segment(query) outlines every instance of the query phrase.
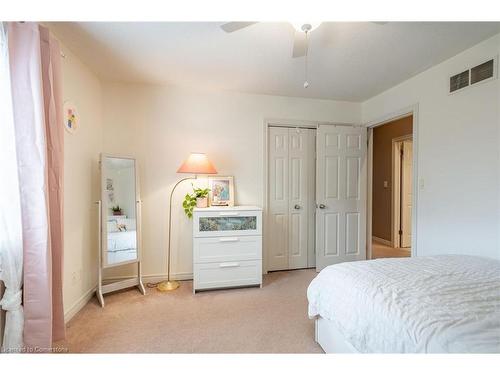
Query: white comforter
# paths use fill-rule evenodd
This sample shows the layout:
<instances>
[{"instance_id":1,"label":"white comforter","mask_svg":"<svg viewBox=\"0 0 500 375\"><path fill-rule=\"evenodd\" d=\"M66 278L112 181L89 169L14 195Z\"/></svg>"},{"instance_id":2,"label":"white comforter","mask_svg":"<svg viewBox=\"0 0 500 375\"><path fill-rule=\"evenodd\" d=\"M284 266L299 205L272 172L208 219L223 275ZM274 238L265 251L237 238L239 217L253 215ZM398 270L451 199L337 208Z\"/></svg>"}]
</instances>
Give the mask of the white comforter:
<instances>
[{"instance_id":1,"label":"white comforter","mask_svg":"<svg viewBox=\"0 0 500 375\"><path fill-rule=\"evenodd\" d=\"M334 322L347 340L360 352L390 352L394 353L429 352L500 352L500 261L478 257L453 255L445 255L436 257L396 258L344 263L326 267L311 283L307 291L310 318L320 316Z\"/></svg>"},{"instance_id":2,"label":"white comforter","mask_svg":"<svg viewBox=\"0 0 500 375\"><path fill-rule=\"evenodd\" d=\"M136 241L136 230L130 230L128 231L122 231L108 232L108 251L115 252L113 251L118 251L136 249L137 246Z\"/></svg>"}]
</instances>

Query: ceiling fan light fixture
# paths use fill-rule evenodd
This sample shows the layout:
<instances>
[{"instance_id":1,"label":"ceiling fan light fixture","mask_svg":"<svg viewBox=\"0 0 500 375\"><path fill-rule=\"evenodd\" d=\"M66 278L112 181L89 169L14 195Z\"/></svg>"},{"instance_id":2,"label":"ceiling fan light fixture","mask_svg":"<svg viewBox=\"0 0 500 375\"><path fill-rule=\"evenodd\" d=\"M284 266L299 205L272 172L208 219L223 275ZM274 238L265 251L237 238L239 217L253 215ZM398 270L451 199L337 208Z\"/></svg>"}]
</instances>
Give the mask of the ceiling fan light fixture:
<instances>
[{"instance_id":1,"label":"ceiling fan light fixture","mask_svg":"<svg viewBox=\"0 0 500 375\"><path fill-rule=\"evenodd\" d=\"M318 27L319 25L320 27L321 22L291 22L292 26L299 32L306 32L308 33L312 31Z\"/></svg>"}]
</instances>

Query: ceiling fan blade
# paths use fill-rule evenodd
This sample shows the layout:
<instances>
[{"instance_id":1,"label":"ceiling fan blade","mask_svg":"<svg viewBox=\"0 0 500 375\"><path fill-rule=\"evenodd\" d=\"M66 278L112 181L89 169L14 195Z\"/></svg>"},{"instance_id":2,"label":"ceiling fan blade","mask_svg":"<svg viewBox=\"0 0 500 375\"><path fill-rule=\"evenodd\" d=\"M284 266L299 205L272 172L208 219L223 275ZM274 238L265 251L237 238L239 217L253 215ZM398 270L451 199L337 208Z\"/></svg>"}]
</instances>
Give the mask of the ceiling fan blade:
<instances>
[{"instance_id":1,"label":"ceiling fan blade","mask_svg":"<svg viewBox=\"0 0 500 375\"><path fill-rule=\"evenodd\" d=\"M298 32L296 31L295 33L294 40L292 57L294 58L298 57L302 57L306 55L307 49L307 45L306 34L302 32Z\"/></svg>"},{"instance_id":2,"label":"ceiling fan blade","mask_svg":"<svg viewBox=\"0 0 500 375\"><path fill-rule=\"evenodd\" d=\"M225 32L230 33L247 27L257 23L258 22L229 22L220 26Z\"/></svg>"}]
</instances>

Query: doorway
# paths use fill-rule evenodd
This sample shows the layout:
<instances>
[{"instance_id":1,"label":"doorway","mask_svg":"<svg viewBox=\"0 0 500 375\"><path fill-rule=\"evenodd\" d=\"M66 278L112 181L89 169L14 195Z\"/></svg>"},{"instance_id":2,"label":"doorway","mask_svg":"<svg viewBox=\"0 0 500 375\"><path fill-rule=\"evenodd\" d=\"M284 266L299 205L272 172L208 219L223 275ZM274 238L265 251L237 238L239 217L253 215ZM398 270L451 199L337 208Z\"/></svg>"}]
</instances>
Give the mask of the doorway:
<instances>
[{"instance_id":1,"label":"doorway","mask_svg":"<svg viewBox=\"0 0 500 375\"><path fill-rule=\"evenodd\" d=\"M412 231L413 173L413 114L378 125L372 131L372 171L371 179L372 183L371 196L372 207L371 218L371 258L406 257L411 256Z\"/></svg>"}]
</instances>

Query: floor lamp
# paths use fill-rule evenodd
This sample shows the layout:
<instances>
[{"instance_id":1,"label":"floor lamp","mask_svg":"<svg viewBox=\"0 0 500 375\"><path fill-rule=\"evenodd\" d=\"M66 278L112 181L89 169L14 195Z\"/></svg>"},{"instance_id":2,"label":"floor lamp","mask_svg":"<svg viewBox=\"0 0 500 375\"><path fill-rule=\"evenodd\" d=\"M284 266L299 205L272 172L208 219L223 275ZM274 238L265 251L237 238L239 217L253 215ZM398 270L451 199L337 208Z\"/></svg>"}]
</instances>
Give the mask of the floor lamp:
<instances>
[{"instance_id":1,"label":"floor lamp","mask_svg":"<svg viewBox=\"0 0 500 375\"><path fill-rule=\"evenodd\" d=\"M195 174L194 179L199 174L216 174L217 172L212 163L208 159L206 155L202 153L191 153L177 171L177 173L184 173ZM168 246L168 251L167 255L168 259L167 270L167 280L161 282L157 285L157 289L162 292L175 290L179 287L180 283L174 280L170 280L170 269L171 261L170 257L171 251L172 215L172 200L174 192L177 186L182 182L193 178L194 177L188 177L180 180L175 184L170 194L169 219Z\"/></svg>"}]
</instances>

